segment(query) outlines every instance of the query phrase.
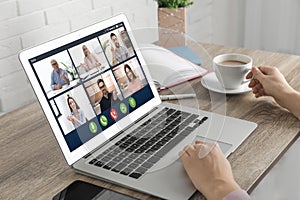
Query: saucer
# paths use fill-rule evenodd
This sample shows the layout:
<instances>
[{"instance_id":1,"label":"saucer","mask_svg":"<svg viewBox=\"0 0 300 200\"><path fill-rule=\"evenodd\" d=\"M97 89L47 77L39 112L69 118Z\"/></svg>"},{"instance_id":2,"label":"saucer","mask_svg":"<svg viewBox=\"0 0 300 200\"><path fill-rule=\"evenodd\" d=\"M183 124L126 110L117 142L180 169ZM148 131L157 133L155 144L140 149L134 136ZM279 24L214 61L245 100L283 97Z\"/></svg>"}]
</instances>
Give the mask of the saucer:
<instances>
[{"instance_id":1,"label":"saucer","mask_svg":"<svg viewBox=\"0 0 300 200\"><path fill-rule=\"evenodd\" d=\"M219 93L232 94L236 94L243 93L251 91L251 88L248 87L249 82L247 82L242 85L238 88L234 89L227 89L223 88L221 84L218 80L216 76L215 72L210 72L212 73L209 73L203 77L202 76L201 83L206 89Z\"/></svg>"}]
</instances>

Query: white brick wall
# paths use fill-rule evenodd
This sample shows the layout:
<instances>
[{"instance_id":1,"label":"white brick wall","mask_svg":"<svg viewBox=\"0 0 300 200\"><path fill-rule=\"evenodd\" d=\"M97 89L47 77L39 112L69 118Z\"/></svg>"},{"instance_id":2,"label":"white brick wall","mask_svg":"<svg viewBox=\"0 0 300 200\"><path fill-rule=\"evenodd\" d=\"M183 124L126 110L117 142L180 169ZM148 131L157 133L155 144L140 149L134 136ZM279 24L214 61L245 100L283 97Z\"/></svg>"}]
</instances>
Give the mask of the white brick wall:
<instances>
[{"instance_id":1,"label":"white brick wall","mask_svg":"<svg viewBox=\"0 0 300 200\"><path fill-rule=\"evenodd\" d=\"M11 74L17 71L21 71L22 69L21 63L19 62L17 54L10 56L5 59L1 59L0 62L0 66L2 66L0 72L0 80L6 76L10 76L8 75Z\"/></svg>"},{"instance_id":2,"label":"white brick wall","mask_svg":"<svg viewBox=\"0 0 300 200\"><path fill-rule=\"evenodd\" d=\"M69 1L58 6L53 7L48 9L45 11L48 25L49 24L53 24L62 23L69 21L73 17L82 15L82 14L90 12L92 9L92 5L91 1L85 0L77 0L75 1Z\"/></svg>"},{"instance_id":3,"label":"white brick wall","mask_svg":"<svg viewBox=\"0 0 300 200\"><path fill-rule=\"evenodd\" d=\"M71 0L20 0L18 1L19 7L20 15L25 15L36 11L45 10L52 7L58 6L65 2L69 2Z\"/></svg>"},{"instance_id":4,"label":"white brick wall","mask_svg":"<svg viewBox=\"0 0 300 200\"><path fill-rule=\"evenodd\" d=\"M1 58L6 58L4 57L10 56L15 54L22 49L21 42L19 37L11 37L11 38L3 40L0 40L0 58L2 60ZM1 68L2 70L2 65Z\"/></svg>"},{"instance_id":5,"label":"white brick wall","mask_svg":"<svg viewBox=\"0 0 300 200\"><path fill-rule=\"evenodd\" d=\"M31 14L23 16L13 18L8 20L4 20L0 22L0 30L1 34L0 36L0 40L3 39L10 38L8 37L19 35L30 31L36 29L40 28L45 25L45 21L44 16L42 12L36 12Z\"/></svg>"},{"instance_id":6,"label":"white brick wall","mask_svg":"<svg viewBox=\"0 0 300 200\"><path fill-rule=\"evenodd\" d=\"M57 0L0 0L0 113L12 110L26 103L35 99L32 89L20 64L17 57L19 51L25 48L36 45L92 24L120 13L125 13L130 21L132 28L149 27L157 27L157 6L155 0ZM195 1L195 5L188 9L188 34L203 42L203 38L210 39L211 27L206 23L211 23L210 13L203 6L209 9L211 0Z\"/></svg>"},{"instance_id":7,"label":"white brick wall","mask_svg":"<svg viewBox=\"0 0 300 200\"><path fill-rule=\"evenodd\" d=\"M60 23L56 25L48 25L44 26L41 28L25 33L20 36L21 37L22 45L23 48L27 48L41 43L58 37L62 35L66 34L70 32L70 27L69 23Z\"/></svg>"},{"instance_id":8,"label":"white brick wall","mask_svg":"<svg viewBox=\"0 0 300 200\"><path fill-rule=\"evenodd\" d=\"M100 8L96 8L89 12L82 13L81 15L75 16L70 19L70 27L72 31L77 30L84 27L91 25L97 22L99 22L99 19L105 19L110 17L111 15L112 17L111 7L109 6L103 6Z\"/></svg>"},{"instance_id":9,"label":"white brick wall","mask_svg":"<svg viewBox=\"0 0 300 200\"><path fill-rule=\"evenodd\" d=\"M18 14L17 6L17 2L15 1L3 1L5 2L0 2L0 13L1 13L0 17L0 21L16 17Z\"/></svg>"}]
</instances>

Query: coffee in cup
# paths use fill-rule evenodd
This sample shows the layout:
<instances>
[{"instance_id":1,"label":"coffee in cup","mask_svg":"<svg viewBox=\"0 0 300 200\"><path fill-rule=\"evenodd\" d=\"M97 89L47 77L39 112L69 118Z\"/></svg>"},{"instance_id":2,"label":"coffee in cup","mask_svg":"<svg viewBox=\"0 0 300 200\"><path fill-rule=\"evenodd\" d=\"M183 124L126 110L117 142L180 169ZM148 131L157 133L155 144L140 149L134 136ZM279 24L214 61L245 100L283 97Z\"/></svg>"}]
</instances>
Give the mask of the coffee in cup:
<instances>
[{"instance_id":1,"label":"coffee in cup","mask_svg":"<svg viewBox=\"0 0 300 200\"><path fill-rule=\"evenodd\" d=\"M213 60L213 68L219 81L225 89L234 89L238 88L248 81L245 78L246 75L252 67L252 58L246 55L230 53L231 54L224 54L216 56Z\"/></svg>"}]
</instances>

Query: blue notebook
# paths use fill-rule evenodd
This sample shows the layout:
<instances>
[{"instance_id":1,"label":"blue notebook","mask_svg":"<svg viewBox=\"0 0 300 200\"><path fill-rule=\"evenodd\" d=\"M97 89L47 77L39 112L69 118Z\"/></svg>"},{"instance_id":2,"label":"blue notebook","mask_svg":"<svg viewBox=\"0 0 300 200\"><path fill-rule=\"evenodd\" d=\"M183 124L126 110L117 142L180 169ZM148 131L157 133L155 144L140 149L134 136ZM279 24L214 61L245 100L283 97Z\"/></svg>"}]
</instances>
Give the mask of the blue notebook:
<instances>
[{"instance_id":1,"label":"blue notebook","mask_svg":"<svg viewBox=\"0 0 300 200\"><path fill-rule=\"evenodd\" d=\"M190 47L186 46L176 46L178 47L167 48L171 51L179 56L181 56L181 57L186 59L187 60L188 60L193 63L199 65L201 64L201 60L200 58Z\"/></svg>"}]
</instances>

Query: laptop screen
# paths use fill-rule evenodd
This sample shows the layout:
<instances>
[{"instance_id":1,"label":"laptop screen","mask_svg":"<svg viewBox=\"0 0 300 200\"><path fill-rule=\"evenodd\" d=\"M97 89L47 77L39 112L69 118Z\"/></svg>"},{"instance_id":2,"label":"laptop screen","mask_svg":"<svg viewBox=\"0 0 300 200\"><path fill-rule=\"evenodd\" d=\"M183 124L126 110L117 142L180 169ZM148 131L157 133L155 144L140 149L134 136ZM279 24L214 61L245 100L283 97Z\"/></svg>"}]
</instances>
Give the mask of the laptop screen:
<instances>
[{"instance_id":1,"label":"laptop screen","mask_svg":"<svg viewBox=\"0 0 300 200\"><path fill-rule=\"evenodd\" d=\"M71 152L104 131L111 126L150 100L154 98L154 96L138 56L123 22L120 22L64 45L29 59L32 69L51 109L52 113Z\"/></svg>"}]
</instances>

